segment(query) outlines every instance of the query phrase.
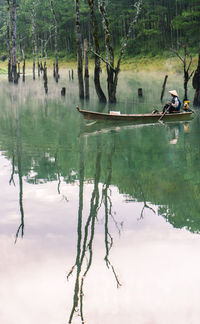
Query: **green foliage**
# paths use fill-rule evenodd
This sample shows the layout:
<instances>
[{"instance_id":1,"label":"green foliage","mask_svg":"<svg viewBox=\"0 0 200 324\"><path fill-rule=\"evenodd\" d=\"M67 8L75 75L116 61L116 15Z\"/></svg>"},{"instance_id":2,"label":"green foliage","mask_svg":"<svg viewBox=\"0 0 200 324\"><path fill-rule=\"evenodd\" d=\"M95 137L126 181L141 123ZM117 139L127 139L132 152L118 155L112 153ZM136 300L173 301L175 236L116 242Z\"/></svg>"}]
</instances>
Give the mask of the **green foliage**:
<instances>
[{"instance_id":1,"label":"green foliage","mask_svg":"<svg viewBox=\"0 0 200 324\"><path fill-rule=\"evenodd\" d=\"M173 47L177 47L177 43L187 43L190 48L197 52L197 48L200 40L199 32L200 28L200 7L199 0L188 1L182 0L143 0L142 9L137 23L131 35L127 50L130 56L137 55L145 55L150 53L154 55L161 53L167 49ZM73 0L54 0L54 5L58 26L58 47L61 57L75 56L76 48L75 21L75 9ZM120 48L122 42L125 38L131 21L134 16L135 9L133 0L106 0L106 7L112 33L112 39L115 49ZM54 51L54 26L52 14L50 8L49 0L35 0L35 28L38 50L41 51L41 40L48 41L47 49L48 53ZM32 53L32 23L31 12L34 1L28 0L18 0L17 21L17 33L18 53L23 48L25 52ZM80 14L82 38L88 38L90 45L92 42L92 29L90 23L90 18L88 0L80 0ZM0 50L6 51L6 27L7 23L6 2L0 1ZM102 47L104 47L104 39L101 18L98 9L97 1L95 1L95 9L98 22L99 32L99 37Z\"/></svg>"}]
</instances>

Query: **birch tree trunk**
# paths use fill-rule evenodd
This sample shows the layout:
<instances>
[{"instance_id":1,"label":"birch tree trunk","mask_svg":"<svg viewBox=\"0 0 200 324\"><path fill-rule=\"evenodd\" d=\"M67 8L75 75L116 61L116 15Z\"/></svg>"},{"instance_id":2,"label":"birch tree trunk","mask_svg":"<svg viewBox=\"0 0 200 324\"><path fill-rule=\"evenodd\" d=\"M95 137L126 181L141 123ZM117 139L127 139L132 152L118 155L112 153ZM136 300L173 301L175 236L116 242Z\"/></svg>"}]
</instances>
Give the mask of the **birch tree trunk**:
<instances>
[{"instance_id":1,"label":"birch tree trunk","mask_svg":"<svg viewBox=\"0 0 200 324\"><path fill-rule=\"evenodd\" d=\"M16 49L16 31L17 15L16 4L16 0L13 0L12 17L12 71L14 78L14 83L16 83L18 82L17 69Z\"/></svg>"},{"instance_id":2,"label":"birch tree trunk","mask_svg":"<svg viewBox=\"0 0 200 324\"><path fill-rule=\"evenodd\" d=\"M11 68L11 57L10 40L10 2L11 1L7 0L7 47L8 63L8 80L9 82L13 81L12 77Z\"/></svg>"},{"instance_id":3,"label":"birch tree trunk","mask_svg":"<svg viewBox=\"0 0 200 324\"><path fill-rule=\"evenodd\" d=\"M53 0L50 0L50 4L51 10L54 20L54 24L55 40L55 53L56 57L55 72L55 78L57 83L58 81L59 74L58 71L58 47L57 42L58 44L57 40L58 38L57 25L57 21L55 12L53 4Z\"/></svg>"},{"instance_id":4,"label":"birch tree trunk","mask_svg":"<svg viewBox=\"0 0 200 324\"><path fill-rule=\"evenodd\" d=\"M107 65L106 63L107 73L107 85L109 102L112 103L116 103L116 89L114 89L114 72L115 74L114 65L114 49L112 45L112 38L110 28L110 23L107 14L105 6L105 1L103 0L99 0L99 10L101 14L102 18L102 22L104 31L105 42L106 54L106 59Z\"/></svg>"},{"instance_id":5,"label":"birch tree trunk","mask_svg":"<svg viewBox=\"0 0 200 324\"><path fill-rule=\"evenodd\" d=\"M141 10L142 2L142 0L138 0L138 2L136 2L134 6L136 10L136 12L130 24L129 23L129 28L123 44L120 51L118 60L117 65L115 70L115 74L114 83L113 89L115 92L116 93L118 81L118 77L120 70L121 61L125 51L130 37L138 20L139 15Z\"/></svg>"},{"instance_id":6,"label":"birch tree trunk","mask_svg":"<svg viewBox=\"0 0 200 324\"><path fill-rule=\"evenodd\" d=\"M95 89L100 102L104 102L104 104L107 100L105 95L101 87L100 80L101 65L100 52L100 48L98 34L98 25L95 14L94 7L94 0L88 0L88 2L90 9L90 16L92 27L93 47L94 45L95 59L94 78Z\"/></svg>"},{"instance_id":7,"label":"birch tree trunk","mask_svg":"<svg viewBox=\"0 0 200 324\"><path fill-rule=\"evenodd\" d=\"M143 0L139 0L135 3L136 13L129 26L128 32L122 47L120 51L119 58L115 69L114 64L114 49L112 43L112 38L110 28L110 23L108 18L107 15L105 4L105 0L98 0L99 8L100 13L101 13L105 39L106 56L107 78L107 85L109 101L111 103L116 103L116 95L118 80L118 76L120 71L120 67L122 58L127 46L128 41L131 35L131 33L136 23L141 9L142 1Z\"/></svg>"},{"instance_id":8,"label":"birch tree trunk","mask_svg":"<svg viewBox=\"0 0 200 324\"><path fill-rule=\"evenodd\" d=\"M86 38L84 41L84 53L85 69L85 73L84 77L85 83L85 99L87 99L88 100L90 96L89 93L89 76L88 59L88 43Z\"/></svg>"},{"instance_id":9,"label":"birch tree trunk","mask_svg":"<svg viewBox=\"0 0 200 324\"><path fill-rule=\"evenodd\" d=\"M23 63L23 82L25 82L25 59L24 50L22 49Z\"/></svg>"},{"instance_id":10,"label":"birch tree trunk","mask_svg":"<svg viewBox=\"0 0 200 324\"><path fill-rule=\"evenodd\" d=\"M38 78L40 78L40 68L39 57L38 48L38 44L37 41L35 45L37 46L35 48L37 60L37 64Z\"/></svg>"},{"instance_id":11,"label":"birch tree trunk","mask_svg":"<svg viewBox=\"0 0 200 324\"><path fill-rule=\"evenodd\" d=\"M80 99L84 99L84 91L83 72L83 67L82 48L81 38L80 19L80 13L79 4L79 0L75 0L75 6L76 24L76 35L77 53L77 65L78 65L77 69L78 73L79 91L79 95Z\"/></svg>"},{"instance_id":12,"label":"birch tree trunk","mask_svg":"<svg viewBox=\"0 0 200 324\"><path fill-rule=\"evenodd\" d=\"M33 62L33 80L35 80L35 1L33 1L32 4L32 9L31 13L32 19L32 46Z\"/></svg>"}]
</instances>

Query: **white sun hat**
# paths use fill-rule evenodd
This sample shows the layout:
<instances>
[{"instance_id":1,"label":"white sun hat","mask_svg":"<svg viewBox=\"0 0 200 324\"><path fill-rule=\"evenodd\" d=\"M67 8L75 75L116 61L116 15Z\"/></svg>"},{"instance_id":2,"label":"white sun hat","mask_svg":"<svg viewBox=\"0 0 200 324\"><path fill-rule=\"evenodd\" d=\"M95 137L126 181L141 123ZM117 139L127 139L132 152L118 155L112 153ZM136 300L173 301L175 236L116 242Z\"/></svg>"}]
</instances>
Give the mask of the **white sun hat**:
<instances>
[{"instance_id":1,"label":"white sun hat","mask_svg":"<svg viewBox=\"0 0 200 324\"><path fill-rule=\"evenodd\" d=\"M170 93L170 94L174 96L178 97L178 94L176 90L172 90L168 92Z\"/></svg>"}]
</instances>

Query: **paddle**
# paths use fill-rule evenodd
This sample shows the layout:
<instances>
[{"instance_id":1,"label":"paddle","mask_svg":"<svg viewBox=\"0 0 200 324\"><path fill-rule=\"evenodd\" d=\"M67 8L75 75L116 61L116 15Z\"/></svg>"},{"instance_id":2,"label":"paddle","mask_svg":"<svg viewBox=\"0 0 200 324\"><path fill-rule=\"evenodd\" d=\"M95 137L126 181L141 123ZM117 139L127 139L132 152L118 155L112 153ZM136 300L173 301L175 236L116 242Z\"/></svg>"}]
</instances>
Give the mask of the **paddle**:
<instances>
[{"instance_id":1,"label":"paddle","mask_svg":"<svg viewBox=\"0 0 200 324\"><path fill-rule=\"evenodd\" d=\"M164 112L158 120L159 123L161 120L169 110L171 106L169 104L169 106Z\"/></svg>"}]
</instances>

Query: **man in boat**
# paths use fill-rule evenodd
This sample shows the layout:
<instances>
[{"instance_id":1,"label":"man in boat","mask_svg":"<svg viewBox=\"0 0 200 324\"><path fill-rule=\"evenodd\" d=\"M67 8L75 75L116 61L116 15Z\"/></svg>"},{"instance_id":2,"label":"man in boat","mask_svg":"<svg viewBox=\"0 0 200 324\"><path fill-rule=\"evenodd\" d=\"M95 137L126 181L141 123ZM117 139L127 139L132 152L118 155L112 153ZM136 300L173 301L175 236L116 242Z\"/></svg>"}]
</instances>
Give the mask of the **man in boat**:
<instances>
[{"instance_id":1,"label":"man in boat","mask_svg":"<svg viewBox=\"0 0 200 324\"><path fill-rule=\"evenodd\" d=\"M170 113L180 112L181 104L181 102L178 96L178 94L176 90L170 90L169 93L170 93L172 97L171 102L169 102L165 105L163 109L163 113L165 113L166 111Z\"/></svg>"}]
</instances>

